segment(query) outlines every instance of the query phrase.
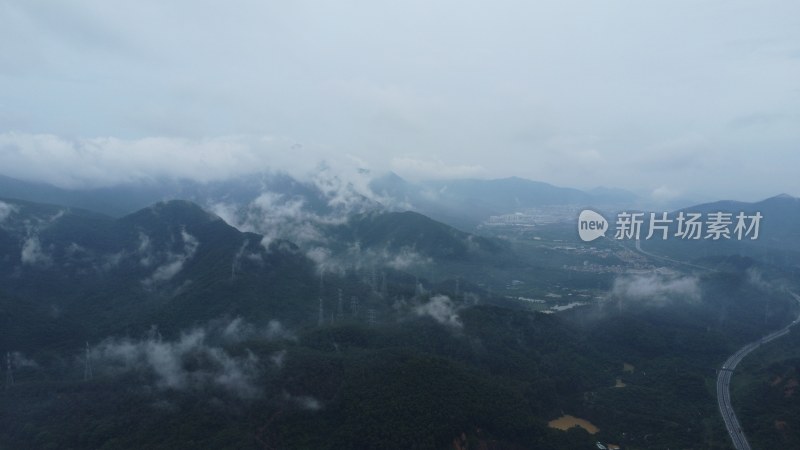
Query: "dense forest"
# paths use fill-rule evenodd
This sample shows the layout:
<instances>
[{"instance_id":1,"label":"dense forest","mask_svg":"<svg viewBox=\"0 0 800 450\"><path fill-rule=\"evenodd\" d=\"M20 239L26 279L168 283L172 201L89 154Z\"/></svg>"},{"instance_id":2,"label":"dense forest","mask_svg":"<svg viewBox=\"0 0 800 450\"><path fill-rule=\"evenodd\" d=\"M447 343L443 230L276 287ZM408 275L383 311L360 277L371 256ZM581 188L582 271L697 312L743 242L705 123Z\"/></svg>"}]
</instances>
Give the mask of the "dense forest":
<instances>
[{"instance_id":1,"label":"dense forest","mask_svg":"<svg viewBox=\"0 0 800 450\"><path fill-rule=\"evenodd\" d=\"M800 448L800 402L797 390L800 373L800 332L794 330L786 336L763 346L760 350L744 360L734 379L733 392L734 405L753 448Z\"/></svg>"},{"instance_id":2,"label":"dense forest","mask_svg":"<svg viewBox=\"0 0 800 450\"><path fill-rule=\"evenodd\" d=\"M86 212L18 202L19 218L0 229L4 284L0 296L0 345L7 350L6 383L0 397L0 448L262 448L407 448L587 449L602 441L629 449L730 448L717 408L714 389L715 369L738 347L788 323L797 315L797 302L785 292L768 287L788 277L776 268L742 256L704 258L696 262L705 269L646 266L623 276L558 269L577 258L557 246L510 245L508 240L474 237L415 214L357 216L351 225L336 224L329 230L339 243L354 242L362 257L382 257L384 262L347 257L352 245L327 256L342 265L333 272L293 243L278 239L265 243L259 234L243 233L189 202L168 202L116 219ZM434 263L403 267L386 264L387 255L408 255L408 248ZM593 427L557 430L548 423L565 415L587 420ZM791 384L793 359L766 368ZM607 258L606 264L622 264L631 250L622 249ZM765 395L750 384L735 399ZM524 295L548 297L551 307L545 308ZM577 255L587 264L599 264L603 257ZM18 240L37 251L19 255ZM492 291L502 274L513 281ZM762 420L755 408L742 416ZM30 233L31 222L39 227L34 238ZM790 424L782 438L792 439Z\"/></svg>"},{"instance_id":3,"label":"dense forest","mask_svg":"<svg viewBox=\"0 0 800 450\"><path fill-rule=\"evenodd\" d=\"M208 324L203 344L190 345L186 334L145 335L107 344L105 351L88 355L95 358L92 377L85 381L80 353L34 353L26 366L23 360L14 374L16 383L0 397L1 432L8 448L450 448L462 435L471 448L588 448L597 439L631 448L729 448L717 411L713 390L714 367L739 345L758 333L760 328L750 323L746 305L750 296L738 273L711 275L704 282L710 304L668 306L657 309L631 307L621 313L614 305L591 316L583 312L558 317L492 306L464 305L450 323L427 317L347 317L332 323L264 334L234 320ZM567 433L547 428L547 422L565 413L585 418L601 428L593 437L578 427ZM183 381L170 384L164 369L146 359L156 358L161 347L175 353ZM143 361L117 366L104 358L126 347L153 347ZM714 301L725 302L730 311L727 322L711 328ZM239 337L225 338L233 323ZM421 296L413 301L430 305L431 297ZM453 295L454 306L466 300Z\"/></svg>"}]
</instances>

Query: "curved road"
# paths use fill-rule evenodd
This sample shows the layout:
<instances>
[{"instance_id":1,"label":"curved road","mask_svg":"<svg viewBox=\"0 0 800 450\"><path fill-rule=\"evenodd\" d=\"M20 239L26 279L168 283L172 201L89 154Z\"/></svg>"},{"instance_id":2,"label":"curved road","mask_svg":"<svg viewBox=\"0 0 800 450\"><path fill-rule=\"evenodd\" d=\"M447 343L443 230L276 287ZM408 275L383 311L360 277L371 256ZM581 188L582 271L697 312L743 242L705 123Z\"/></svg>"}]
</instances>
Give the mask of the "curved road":
<instances>
[{"instance_id":1,"label":"curved road","mask_svg":"<svg viewBox=\"0 0 800 450\"><path fill-rule=\"evenodd\" d=\"M785 327L743 347L727 359L718 373L716 385L719 409L735 448L738 450L750 450L751 448L741 428L732 406L730 396L730 383L734 370L741 360L762 344L765 344L790 332L790 327L800 322L800 315L794 321ZM792 294L799 303L800 301L800 296Z\"/></svg>"},{"instance_id":2,"label":"curved road","mask_svg":"<svg viewBox=\"0 0 800 450\"><path fill-rule=\"evenodd\" d=\"M743 347L727 359L718 373L716 386L719 409L736 450L752 450L742 430L731 404L730 393L730 383L734 370L741 360L760 346L789 333L791 327L800 322L800 314L794 321L785 327ZM636 239L635 244L635 249L644 255L696 268L707 270L711 269L653 254L642 249L640 240ZM800 304L800 297L796 294L791 294Z\"/></svg>"}]
</instances>

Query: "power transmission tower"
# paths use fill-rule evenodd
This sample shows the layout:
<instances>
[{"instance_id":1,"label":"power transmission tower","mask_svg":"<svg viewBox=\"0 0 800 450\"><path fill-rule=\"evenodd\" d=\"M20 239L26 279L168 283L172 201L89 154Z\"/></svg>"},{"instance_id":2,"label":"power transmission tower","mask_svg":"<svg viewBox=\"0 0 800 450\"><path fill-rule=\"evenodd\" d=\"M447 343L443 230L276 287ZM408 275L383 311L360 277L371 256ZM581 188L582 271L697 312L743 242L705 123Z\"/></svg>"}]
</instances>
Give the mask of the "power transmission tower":
<instances>
[{"instance_id":1,"label":"power transmission tower","mask_svg":"<svg viewBox=\"0 0 800 450\"><path fill-rule=\"evenodd\" d=\"M341 289L338 289L338 293L337 314L337 320L341 320L343 316L343 294Z\"/></svg>"},{"instance_id":2,"label":"power transmission tower","mask_svg":"<svg viewBox=\"0 0 800 450\"><path fill-rule=\"evenodd\" d=\"M7 361L6 378L5 389L9 389L14 383L14 380L12 371L11 352L7 352Z\"/></svg>"},{"instance_id":3,"label":"power transmission tower","mask_svg":"<svg viewBox=\"0 0 800 450\"><path fill-rule=\"evenodd\" d=\"M84 381L88 381L93 378L93 374L91 365L89 344L90 343L86 342L85 353L85 360L84 377Z\"/></svg>"},{"instance_id":4,"label":"power transmission tower","mask_svg":"<svg viewBox=\"0 0 800 450\"><path fill-rule=\"evenodd\" d=\"M386 297L388 294L388 289L386 273L387 272L383 271L381 273L381 277L380 292L381 296Z\"/></svg>"},{"instance_id":5,"label":"power transmission tower","mask_svg":"<svg viewBox=\"0 0 800 450\"><path fill-rule=\"evenodd\" d=\"M324 324L325 317L324 316L323 293L324 287L324 281L323 274L320 274L319 298L318 321L318 325L321 326Z\"/></svg>"}]
</instances>

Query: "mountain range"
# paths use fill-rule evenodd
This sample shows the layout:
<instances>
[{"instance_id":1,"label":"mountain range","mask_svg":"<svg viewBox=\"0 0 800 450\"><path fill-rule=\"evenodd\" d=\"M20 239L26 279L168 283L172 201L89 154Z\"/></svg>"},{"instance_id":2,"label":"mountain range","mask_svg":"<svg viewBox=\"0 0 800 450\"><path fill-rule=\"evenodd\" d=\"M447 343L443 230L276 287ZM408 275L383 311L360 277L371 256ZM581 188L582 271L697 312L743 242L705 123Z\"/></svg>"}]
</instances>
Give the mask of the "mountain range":
<instances>
[{"instance_id":1,"label":"mountain range","mask_svg":"<svg viewBox=\"0 0 800 450\"><path fill-rule=\"evenodd\" d=\"M366 175L365 182L357 185L323 169L306 181L300 181L282 172L256 174L229 180L201 183L190 180L152 180L101 188L65 189L46 184L22 181L0 175L0 195L10 198L82 208L117 217L131 213L159 201L174 199L190 200L210 209L230 206L239 211L266 193L277 195L282 204L301 201L302 209L318 215L327 215L344 211L348 212L382 209L401 211L412 210L466 231L471 231L492 215L500 215L540 207L567 205L611 208L615 206L640 205L642 200L630 192L616 189L598 188L587 192L514 177L494 180L473 180L469 179L412 183L392 173L376 177Z\"/></svg>"},{"instance_id":2,"label":"mountain range","mask_svg":"<svg viewBox=\"0 0 800 450\"><path fill-rule=\"evenodd\" d=\"M798 199L782 195L753 204L723 202L692 206L684 212L759 211L764 215L759 241L643 241L643 252L609 239L583 244L577 238L575 217L531 229L559 228L558 238L466 231L484 217L514 211L594 202L602 196L624 202L625 193L601 191L586 193L517 179L431 183L404 193L363 189L336 179L304 183L287 176L270 174L220 183L170 182L174 190L139 190L134 186L86 191L69 191L5 180L18 188L0 192L0 345L10 362L5 390L0 395L0 448L443 448L470 442L479 448L584 449L602 441L657 448L704 446L724 448L725 437L709 387L714 365L737 348L796 317L796 301L785 293L796 285L795 236L800 210ZM575 428L565 433L546 427L549 420L567 413L587 418L602 429L596 436ZM449 224L422 213L420 205L452 218Z\"/></svg>"}]
</instances>

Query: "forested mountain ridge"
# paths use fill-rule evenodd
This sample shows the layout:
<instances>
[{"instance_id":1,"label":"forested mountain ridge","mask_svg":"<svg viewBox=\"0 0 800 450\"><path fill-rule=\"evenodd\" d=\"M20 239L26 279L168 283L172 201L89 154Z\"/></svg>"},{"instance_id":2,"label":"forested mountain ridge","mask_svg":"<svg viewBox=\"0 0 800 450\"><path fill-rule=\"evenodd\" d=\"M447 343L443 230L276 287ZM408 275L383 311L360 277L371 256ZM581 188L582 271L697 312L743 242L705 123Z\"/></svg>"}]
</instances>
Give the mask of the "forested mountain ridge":
<instances>
[{"instance_id":1,"label":"forested mountain ridge","mask_svg":"<svg viewBox=\"0 0 800 450\"><path fill-rule=\"evenodd\" d=\"M676 445L725 448L725 435L715 415L714 394L706 388L715 364L736 347L794 316L797 303L772 286L786 282L788 274L750 258L721 256L704 260L710 270L638 269L617 275L560 268L589 257L556 241L536 247L464 233L414 212L369 212L315 224L313 238L300 245L281 239L239 230L195 204L181 200L158 203L118 219L73 208L3 199L0 205L0 344L11 361L13 380L0 397L0 436L16 448L448 448L456 441L494 448L583 449L597 441L618 442L629 448L670 448ZM589 419L601 429L595 437L577 428L567 432L548 429L547 422L565 413ZM486 285L482 270L512 281L506 286ZM594 258L621 265L624 252ZM537 292L560 309L541 309ZM659 406L645 410L636 406L644 401ZM549 280L556 267L564 277Z\"/></svg>"}]
</instances>

